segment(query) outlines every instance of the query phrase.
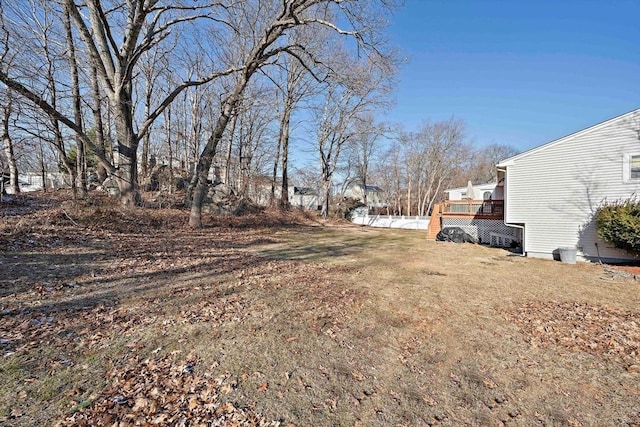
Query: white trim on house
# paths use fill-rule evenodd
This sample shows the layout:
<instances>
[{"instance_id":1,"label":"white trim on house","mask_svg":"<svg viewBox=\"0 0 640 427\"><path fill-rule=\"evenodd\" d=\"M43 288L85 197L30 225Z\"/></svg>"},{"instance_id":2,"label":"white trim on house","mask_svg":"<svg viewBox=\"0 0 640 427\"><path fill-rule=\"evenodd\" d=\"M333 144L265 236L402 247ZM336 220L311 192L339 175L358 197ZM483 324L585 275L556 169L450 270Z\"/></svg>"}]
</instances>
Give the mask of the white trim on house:
<instances>
[{"instance_id":1,"label":"white trim on house","mask_svg":"<svg viewBox=\"0 0 640 427\"><path fill-rule=\"evenodd\" d=\"M623 182L628 183L632 183L637 182L640 186L640 178L631 178L631 161L632 157L640 157L640 151L635 152L629 152L623 153L623 165L622 163L623 170Z\"/></svg>"}]
</instances>

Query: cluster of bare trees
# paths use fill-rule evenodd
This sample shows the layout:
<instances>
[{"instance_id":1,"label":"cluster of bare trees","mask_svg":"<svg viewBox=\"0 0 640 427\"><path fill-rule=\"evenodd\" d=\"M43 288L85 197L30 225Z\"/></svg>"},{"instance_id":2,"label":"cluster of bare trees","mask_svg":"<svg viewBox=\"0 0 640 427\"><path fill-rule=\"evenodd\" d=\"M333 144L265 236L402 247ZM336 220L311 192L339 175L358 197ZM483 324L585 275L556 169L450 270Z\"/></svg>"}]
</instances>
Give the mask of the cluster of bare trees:
<instances>
[{"instance_id":1,"label":"cluster of bare trees","mask_svg":"<svg viewBox=\"0 0 640 427\"><path fill-rule=\"evenodd\" d=\"M375 138L379 138L386 131L371 132L355 146L356 153L354 165L356 169L356 182L365 185L368 181L375 182L384 192L384 198L388 204L387 211L392 214L425 216L430 214L433 205L443 199L445 189L465 185L469 180L476 184L496 181L495 165L501 160L516 154L517 150L507 145L492 144L477 148L467 137L464 122L455 118L447 120L436 122L424 122L418 130L413 132L396 131L393 144L385 150L374 144Z\"/></svg>"},{"instance_id":2,"label":"cluster of bare trees","mask_svg":"<svg viewBox=\"0 0 640 427\"><path fill-rule=\"evenodd\" d=\"M247 176L272 170L272 176L281 175L283 190L287 184L288 157L292 118L301 114L315 118L318 155L322 160L323 179L330 180L342 145L354 138L358 121L382 103L397 61L383 38L387 13L396 7L395 0L216 0L195 2L184 0L26 0L19 2L0 1L0 77L2 96L13 101L4 110L3 146L11 146L11 133L42 143L55 152L56 163L68 171L76 193L81 196L87 189L87 156L97 159L96 173L100 181L109 175L117 180L122 204L131 206L140 202L140 186L160 161L181 165L190 179L191 226L200 226L202 205L213 165L221 169L228 184L234 183L241 192Z\"/></svg>"},{"instance_id":3,"label":"cluster of bare trees","mask_svg":"<svg viewBox=\"0 0 640 427\"><path fill-rule=\"evenodd\" d=\"M467 180L482 182L493 180L495 162L514 153L510 147L495 145L476 150L466 139L464 124L457 119L425 124L416 132L401 132L375 120L376 112L388 107L398 60L384 39L385 16L397 6L395 0L216 0L195 2L187 0L26 0L19 2L0 1L0 98L2 106L2 168L12 176L10 184L18 192L17 176L20 165L44 172L47 167L66 170L75 194L81 197L87 192L89 172L100 183L110 176L117 181L122 204L131 206L141 202L140 189L161 166L170 172L171 189L178 176L189 182L190 225L200 226L202 207L213 176L241 197L248 194L249 182L256 177L271 177L271 203L287 209L291 143L303 144L316 160L311 186L320 190L322 213L327 215L337 181L344 187L352 183L379 185L386 193L390 213L427 215L446 187L465 184Z\"/></svg>"}]
</instances>

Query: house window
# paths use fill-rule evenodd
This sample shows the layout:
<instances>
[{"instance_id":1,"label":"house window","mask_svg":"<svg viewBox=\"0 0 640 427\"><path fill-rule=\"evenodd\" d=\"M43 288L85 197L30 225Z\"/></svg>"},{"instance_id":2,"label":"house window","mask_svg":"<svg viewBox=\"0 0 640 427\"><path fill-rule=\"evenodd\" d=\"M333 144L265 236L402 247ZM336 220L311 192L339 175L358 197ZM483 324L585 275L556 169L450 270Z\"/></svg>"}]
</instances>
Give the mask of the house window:
<instances>
[{"instance_id":1,"label":"house window","mask_svg":"<svg viewBox=\"0 0 640 427\"><path fill-rule=\"evenodd\" d=\"M623 159L623 182L632 182L640 181L640 153L625 153Z\"/></svg>"},{"instance_id":2,"label":"house window","mask_svg":"<svg viewBox=\"0 0 640 427\"><path fill-rule=\"evenodd\" d=\"M488 191L487 191L483 193L483 200L491 200L492 198L492 192Z\"/></svg>"},{"instance_id":3,"label":"house window","mask_svg":"<svg viewBox=\"0 0 640 427\"><path fill-rule=\"evenodd\" d=\"M629 163L630 171L630 179L640 179L640 155L631 155L629 160L630 164Z\"/></svg>"}]
</instances>

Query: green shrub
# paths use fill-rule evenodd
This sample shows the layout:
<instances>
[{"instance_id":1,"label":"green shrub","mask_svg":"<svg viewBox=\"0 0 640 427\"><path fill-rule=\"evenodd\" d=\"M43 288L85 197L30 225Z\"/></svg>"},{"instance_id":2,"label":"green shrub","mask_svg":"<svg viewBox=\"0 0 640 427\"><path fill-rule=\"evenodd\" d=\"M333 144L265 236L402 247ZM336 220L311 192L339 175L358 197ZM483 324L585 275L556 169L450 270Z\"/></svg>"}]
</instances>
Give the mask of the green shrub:
<instances>
[{"instance_id":1,"label":"green shrub","mask_svg":"<svg viewBox=\"0 0 640 427\"><path fill-rule=\"evenodd\" d=\"M608 243L612 243L615 247L640 254L640 199L633 197L629 199L612 202L607 202L597 210L596 215L597 230L598 236Z\"/></svg>"}]
</instances>

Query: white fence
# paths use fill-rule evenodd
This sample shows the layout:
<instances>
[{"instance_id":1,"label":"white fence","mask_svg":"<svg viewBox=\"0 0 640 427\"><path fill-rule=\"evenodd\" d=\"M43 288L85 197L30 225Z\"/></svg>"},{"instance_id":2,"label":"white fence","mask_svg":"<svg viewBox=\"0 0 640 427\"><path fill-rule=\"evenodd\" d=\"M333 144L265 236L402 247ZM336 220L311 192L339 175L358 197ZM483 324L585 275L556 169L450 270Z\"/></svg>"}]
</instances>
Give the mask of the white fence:
<instances>
[{"instance_id":1,"label":"white fence","mask_svg":"<svg viewBox=\"0 0 640 427\"><path fill-rule=\"evenodd\" d=\"M428 227L430 219L425 216L404 216L366 215L354 215L352 221L354 224L365 225L375 227L390 228L407 229L426 230Z\"/></svg>"}]
</instances>

